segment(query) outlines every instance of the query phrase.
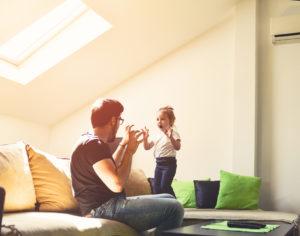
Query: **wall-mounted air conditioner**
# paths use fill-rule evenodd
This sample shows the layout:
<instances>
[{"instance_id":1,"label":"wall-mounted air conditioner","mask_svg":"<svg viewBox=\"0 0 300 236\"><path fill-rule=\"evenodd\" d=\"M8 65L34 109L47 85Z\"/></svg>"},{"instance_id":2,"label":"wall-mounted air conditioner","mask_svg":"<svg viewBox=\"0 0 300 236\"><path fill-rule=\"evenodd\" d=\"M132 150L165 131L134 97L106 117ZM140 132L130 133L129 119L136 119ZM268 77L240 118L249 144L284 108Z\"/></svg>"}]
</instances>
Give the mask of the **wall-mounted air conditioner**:
<instances>
[{"instance_id":1,"label":"wall-mounted air conditioner","mask_svg":"<svg viewBox=\"0 0 300 236\"><path fill-rule=\"evenodd\" d=\"M285 43L293 43L300 42L300 15L291 15L289 16L285 16L274 18L271 19L271 22L270 29L272 37L272 41L274 44Z\"/></svg>"}]
</instances>

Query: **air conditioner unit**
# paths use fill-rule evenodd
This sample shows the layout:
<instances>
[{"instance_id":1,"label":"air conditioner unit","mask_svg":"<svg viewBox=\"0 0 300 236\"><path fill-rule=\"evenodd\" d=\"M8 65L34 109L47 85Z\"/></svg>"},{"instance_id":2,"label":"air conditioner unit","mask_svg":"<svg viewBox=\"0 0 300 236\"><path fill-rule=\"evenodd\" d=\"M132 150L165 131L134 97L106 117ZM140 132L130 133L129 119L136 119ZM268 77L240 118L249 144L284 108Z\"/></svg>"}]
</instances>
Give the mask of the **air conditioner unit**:
<instances>
[{"instance_id":1,"label":"air conditioner unit","mask_svg":"<svg viewBox=\"0 0 300 236\"><path fill-rule=\"evenodd\" d=\"M286 43L293 43L300 42L300 15L288 15L290 16L285 16L274 18L271 19L270 30L272 36L272 40L273 44Z\"/></svg>"}]
</instances>

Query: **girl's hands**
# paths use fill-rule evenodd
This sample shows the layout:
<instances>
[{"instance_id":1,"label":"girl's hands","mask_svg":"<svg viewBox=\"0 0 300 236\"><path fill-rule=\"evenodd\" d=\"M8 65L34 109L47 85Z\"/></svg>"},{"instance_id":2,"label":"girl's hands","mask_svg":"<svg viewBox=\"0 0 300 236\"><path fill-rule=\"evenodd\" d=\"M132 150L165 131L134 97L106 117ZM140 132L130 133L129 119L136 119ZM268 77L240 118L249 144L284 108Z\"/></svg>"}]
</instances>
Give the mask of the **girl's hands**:
<instances>
[{"instance_id":1,"label":"girl's hands","mask_svg":"<svg viewBox=\"0 0 300 236\"><path fill-rule=\"evenodd\" d=\"M149 129L146 128L146 126L142 129L141 130L143 135L143 139L147 139L149 136Z\"/></svg>"},{"instance_id":2,"label":"girl's hands","mask_svg":"<svg viewBox=\"0 0 300 236\"><path fill-rule=\"evenodd\" d=\"M164 130L164 133L168 136L166 137L171 138L173 133L173 130L170 126L168 129Z\"/></svg>"},{"instance_id":3,"label":"girl's hands","mask_svg":"<svg viewBox=\"0 0 300 236\"><path fill-rule=\"evenodd\" d=\"M149 129L146 128L146 126L142 129L141 130L141 131L143 135L143 139L144 149L147 150L151 149L154 145L154 142L152 141L149 142L148 140L149 134Z\"/></svg>"}]
</instances>

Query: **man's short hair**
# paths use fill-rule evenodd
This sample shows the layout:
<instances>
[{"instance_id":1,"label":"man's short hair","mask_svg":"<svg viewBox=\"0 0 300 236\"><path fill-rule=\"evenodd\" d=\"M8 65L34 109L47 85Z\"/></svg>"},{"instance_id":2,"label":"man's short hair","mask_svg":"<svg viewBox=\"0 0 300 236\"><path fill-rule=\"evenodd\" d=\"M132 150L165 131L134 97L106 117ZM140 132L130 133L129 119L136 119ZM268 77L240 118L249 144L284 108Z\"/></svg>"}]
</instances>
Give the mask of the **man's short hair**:
<instances>
[{"instance_id":1,"label":"man's short hair","mask_svg":"<svg viewBox=\"0 0 300 236\"><path fill-rule=\"evenodd\" d=\"M103 100L97 100L94 104L92 108L91 117L91 121L93 128L100 127L104 126L105 125L110 121L112 117L119 117L122 112L123 112L124 108L122 104L118 101L113 99L105 99Z\"/></svg>"}]
</instances>

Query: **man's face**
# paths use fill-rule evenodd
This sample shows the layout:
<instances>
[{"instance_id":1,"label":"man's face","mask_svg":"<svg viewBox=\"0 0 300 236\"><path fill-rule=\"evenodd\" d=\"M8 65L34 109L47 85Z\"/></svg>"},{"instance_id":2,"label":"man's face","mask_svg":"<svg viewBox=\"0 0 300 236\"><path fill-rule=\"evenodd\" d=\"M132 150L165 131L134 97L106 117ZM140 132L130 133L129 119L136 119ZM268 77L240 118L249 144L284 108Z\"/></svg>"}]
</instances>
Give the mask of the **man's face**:
<instances>
[{"instance_id":1,"label":"man's face","mask_svg":"<svg viewBox=\"0 0 300 236\"><path fill-rule=\"evenodd\" d=\"M115 117L115 121L114 124L112 124L110 139L107 141L111 142L115 142L114 141L116 137L116 135L120 125L120 122L123 122L123 119L119 116L120 117Z\"/></svg>"}]
</instances>

